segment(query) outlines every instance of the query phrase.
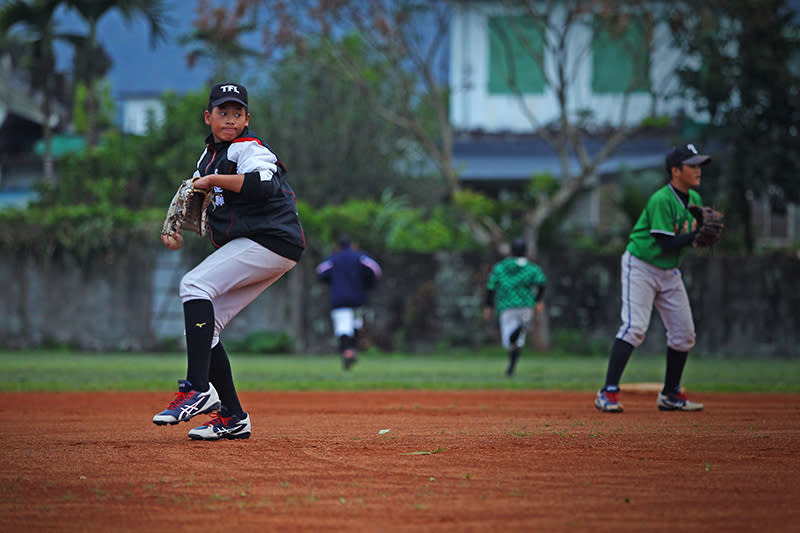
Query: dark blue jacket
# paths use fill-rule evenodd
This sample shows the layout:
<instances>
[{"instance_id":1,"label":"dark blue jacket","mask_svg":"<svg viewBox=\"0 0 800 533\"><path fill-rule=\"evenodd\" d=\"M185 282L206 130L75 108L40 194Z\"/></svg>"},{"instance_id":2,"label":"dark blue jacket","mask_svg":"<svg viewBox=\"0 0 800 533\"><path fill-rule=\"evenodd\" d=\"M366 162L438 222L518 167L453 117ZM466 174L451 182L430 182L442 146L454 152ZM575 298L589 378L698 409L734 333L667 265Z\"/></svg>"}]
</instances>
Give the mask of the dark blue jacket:
<instances>
[{"instance_id":1,"label":"dark blue jacket","mask_svg":"<svg viewBox=\"0 0 800 533\"><path fill-rule=\"evenodd\" d=\"M377 262L364 253L348 248L344 248L329 257L317 266L316 272L320 280L330 285L330 303L331 309L347 307L359 307L367 303L367 291L373 287L383 273Z\"/></svg>"}]
</instances>

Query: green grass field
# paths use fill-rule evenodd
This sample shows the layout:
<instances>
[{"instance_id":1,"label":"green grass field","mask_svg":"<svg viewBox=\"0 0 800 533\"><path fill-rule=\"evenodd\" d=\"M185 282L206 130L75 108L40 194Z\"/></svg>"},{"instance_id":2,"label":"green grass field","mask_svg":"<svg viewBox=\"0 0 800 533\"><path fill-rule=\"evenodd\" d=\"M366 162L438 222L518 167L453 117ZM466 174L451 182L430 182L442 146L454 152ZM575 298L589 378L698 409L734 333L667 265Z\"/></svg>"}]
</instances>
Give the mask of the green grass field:
<instances>
[{"instance_id":1,"label":"green grass field","mask_svg":"<svg viewBox=\"0 0 800 533\"><path fill-rule=\"evenodd\" d=\"M605 374L606 358L524 352L513 378L505 378L506 354L499 350L459 351L431 354L404 354L362 353L358 364L349 371L343 371L337 356L265 355L231 355L235 383L240 391L292 390L362 390L417 389L459 390L474 389L543 389L593 391L601 386ZM186 360L183 353L138 354L130 353L78 353L58 351L0 351L0 392L19 391L154 391L175 389L177 380L185 376ZM689 358L682 383L688 390L711 392L800 392L800 359L765 359L751 360ZM623 382L661 382L664 372L664 357L634 354L626 370Z\"/></svg>"}]
</instances>

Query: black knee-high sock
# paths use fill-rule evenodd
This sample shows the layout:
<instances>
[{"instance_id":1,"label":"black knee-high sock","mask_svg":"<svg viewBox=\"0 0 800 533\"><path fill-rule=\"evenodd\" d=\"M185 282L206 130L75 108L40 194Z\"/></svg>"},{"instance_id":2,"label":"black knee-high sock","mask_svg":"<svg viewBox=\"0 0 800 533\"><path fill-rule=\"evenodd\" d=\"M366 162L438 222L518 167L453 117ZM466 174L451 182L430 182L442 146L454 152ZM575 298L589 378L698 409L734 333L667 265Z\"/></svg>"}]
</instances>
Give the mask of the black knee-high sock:
<instances>
[{"instance_id":1,"label":"black knee-high sock","mask_svg":"<svg viewBox=\"0 0 800 533\"><path fill-rule=\"evenodd\" d=\"M683 372L688 356L688 352L683 352L675 350L671 348L667 348L666 363L666 372L663 393L671 393L679 389Z\"/></svg>"},{"instance_id":2,"label":"black knee-high sock","mask_svg":"<svg viewBox=\"0 0 800 533\"><path fill-rule=\"evenodd\" d=\"M610 354L605 382L605 387L618 387L623 373L634 347L629 343L620 339L615 339Z\"/></svg>"},{"instance_id":3,"label":"black knee-high sock","mask_svg":"<svg viewBox=\"0 0 800 533\"><path fill-rule=\"evenodd\" d=\"M210 352L214 329L214 311L212 301L203 299L188 300L183 304L187 347L187 380L191 383L194 390L205 391L209 389L209 376Z\"/></svg>"},{"instance_id":4,"label":"black knee-high sock","mask_svg":"<svg viewBox=\"0 0 800 533\"><path fill-rule=\"evenodd\" d=\"M520 353L520 347L513 347L509 352L509 365L506 372L509 375L514 373L515 367L519 357Z\"/></svg>"},{"instance_id":5,"label":"black knee-high sock","mask_svg":"<svg viewBox=\"0 0 800 533\"><path fill-rule=\"evenodd\" d=\"M343 353L346 350L351 349L355 349L355 337L348 335L341 335L339 338L339 351Z\"/></svg>"},{"instance_id":6,"label":"black knee-high sock","mask_svg":"<svg viewBox=\"0 0 800 533\"><path fill-rule=\"evenodd\" d=\"M215 347L211 349L210 356L209 379L214 385L218 392L222 407L225 407L229 414L240 415L245 415L238 397L233 380L229 358L221 341Z\"/></svg>"}]
</instances>

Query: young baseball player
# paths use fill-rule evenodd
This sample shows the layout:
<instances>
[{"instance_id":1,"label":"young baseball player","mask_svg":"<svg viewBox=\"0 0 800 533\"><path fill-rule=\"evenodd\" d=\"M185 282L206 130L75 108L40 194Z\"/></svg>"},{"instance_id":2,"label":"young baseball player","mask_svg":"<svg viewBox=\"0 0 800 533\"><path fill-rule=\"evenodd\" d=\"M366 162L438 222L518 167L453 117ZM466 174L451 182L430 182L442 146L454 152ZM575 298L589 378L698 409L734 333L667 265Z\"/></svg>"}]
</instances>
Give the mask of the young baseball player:
<instances>
[{"instance_id":1,"label":"young baseball player","mask_svg":"<svg viewBox=\"0 0 800 533\"><path fill-rule=\"evenodd\" d=\"M540 267L526 258L527 248L523 239L515 239L510 246L510 255L493 266L487 284L486 301L484 309L484 317L488 320L494 307L498 313L502 346L509 351L509 362L505 376L513 377L521 349L525 343L526 333L533 318L534 311L541 313L544 308L541 299L545 290L546 278Z\"/></svg>"},{"instance_id":2,"label":"young baseball player","mask_svg":"<svg viewBox=\"0 0 800 533\"><path fill-rule=\"evenodd\" d=\"M347 371L357 360L356 332L360 329L362 319L359 315L360 308L367 302L368 292L382 276L382 269L376 261L363 252L353 249L351 241L348 237L344 236L339 239L337 251L317 266L316 271L319 279L330 286L329 297L334 335L338 338L343 367Z\"/></svg>"},{"instance_id":3,"label":"young baseball player","mask_svg":"<svg viewBox=\"0 0 800 533\"><path fill-rule=\"evenodd\" d=\"M679 267L688 247L693 245L697 231L697 224L687 208L690 204L702 205L700 196L694 189L700 185L701 167L711 161L711 156L699 154L694 145L686 144L674 148L666 155L665 164L669 182L652 195L630 234L629 243L621 259L622 324L618 331L610 353L604 387L596 395L595 406L603 412L623 412L623 407L619 400L619 382L632 351L643 342L654 305L658 311L667 331L666 375L663 388L657 399L658 409L668 411L698 411L704 409L702 404L688 400L681 387L681 380L688 353L695 343L695 332L691 308Z\"/></svg>"},{"instance_id":4,"label":"young baseball player","mask_svg":"<svg viewBox=\"0 0 800 533\"><path fill-rule=\"evenodd\" d=\"M166 409L153 417L156 425L173 424L189 420L196 415L216 411L209 422L188 432L192 439L248 438L251 433L251 418L242 408L233 381L229 359L219 335L230 320L280 277L296 265L305 247L304 236L298 217L294 193L286 179L287 170L272 149L248 130L249 120L247 89L241 84L230 82L213 85L203 119L211 130L193 176L195 188L215 191L214 201L208 207L208 234L215 251L184 276L180 284L180 294L183 304L188 362L186 380L179 380L179 391ZM178 249L182 244L181 235L161 237L164 244L171 249Z\"/></svg>"}]
</instances>

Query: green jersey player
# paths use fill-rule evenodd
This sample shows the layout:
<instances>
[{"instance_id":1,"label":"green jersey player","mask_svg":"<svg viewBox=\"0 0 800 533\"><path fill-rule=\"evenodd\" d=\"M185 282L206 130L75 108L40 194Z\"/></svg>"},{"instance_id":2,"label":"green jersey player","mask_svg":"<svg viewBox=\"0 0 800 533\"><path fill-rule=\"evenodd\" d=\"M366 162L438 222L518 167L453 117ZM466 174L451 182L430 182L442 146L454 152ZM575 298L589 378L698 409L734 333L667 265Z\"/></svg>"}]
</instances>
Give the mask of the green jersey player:
<instances>
[{"instance_id":1,"label":"green jersey player","mask_svg":"<svg viewBox=\"0 0 800 533\"><path fill-rule=\"evenodd\" d=\"M679 267L688 247L692 246L696 235L697 223L687 208L691 204L702 205L700 196L694 189L700 185L701 167L711 161L711 156L699 154L694 145L686 144L674 148L666 155L665 162L669 183L655 192L650 198L631 232L628 246L621 259L622 324L613 343L608 363L605 384L596 397L595 406L603 412L622 412L623 408L619 400L619 382L632 351L643 342L654 306L659 313L667 333L666 369L664 387L658 396L657 405L661 411L698 411L704 409L702 404L688 400L681 389L681 380L688 353L695 343L695 331L691 308Z\"/></svg>"},{"instance_id":2,"label":"green jersey player","mask_svg":"<svg viewBox=\"0 0 800 533\"><path fill-rule=\"evenodd\" d=\"M510 246L511 255L494 265L487 283L486 301L483 315L488 319L493 306L498 313L502 344L509 352L509 364L506 371L508 377L513 377L521 349L524 345L526 333L533 318L534 311L542 313L544 309L541 299L544 293L546 278L541 268L526 258L527 247L523 239L515 239Z\"/></svg>"}]
</instances>

